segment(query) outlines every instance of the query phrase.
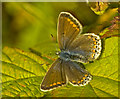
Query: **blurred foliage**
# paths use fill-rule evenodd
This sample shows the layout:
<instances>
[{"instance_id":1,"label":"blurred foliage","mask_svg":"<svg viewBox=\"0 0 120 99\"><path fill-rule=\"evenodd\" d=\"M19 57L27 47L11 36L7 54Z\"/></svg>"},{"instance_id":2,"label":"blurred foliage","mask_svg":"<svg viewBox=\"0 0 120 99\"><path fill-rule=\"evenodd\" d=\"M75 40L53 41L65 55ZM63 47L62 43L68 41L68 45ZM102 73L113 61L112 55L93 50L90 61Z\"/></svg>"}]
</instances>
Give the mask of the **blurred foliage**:
<instances>
[{"instance_id":1,"label":"blurred foliage","mask_svg":"<svg viewBox=\"0 0 120 99\"><path fill-rule=\"evenodd\" d=\"M88 32L93 32L97 34L105 28L105 27L110 26L111 23L109 22L114 18L112 17L117 16L117 8L118 2L117 4L109 3L109 5L107 5L107 3L100 5L100 2L98 7L95 6L99 3L91 3L87 4L86 2L74 2L76 3L68 2L48 2L50 3L44 2L37 3L33 2L29 3L27 2L21 3L23 2L15 3L9 3L5 2L7 3L3 3L3 12L2 16L3 20L3 35L2 33L3 41L3 48L4 46L17 47L26 50L27 50L35 45L45 41L51 42L52 40L51 33L55 39L54 40L56 43L57 24L57 20L58 16L61 11L67 11L73 14L81 23L84 26L83 33ZM103 11L101 16L97 15L96 16L96 12L100 11L98 10ZM112 4L115 7L113 8L112 9ZM90 10L94 8L96 10ZM109 6L110 4L110 8ZM107 6L107 10L106 8Z\"/></svg>"},{"instance_id":2,"label":"blurred foliage","mask_svg":"<svg viewBox=\"0 0 120 99\"><path fill-rule=\"evenodd\" d=\"M119 29L120 19L119 15L118 2L114 3L90 2L87 3L85 2L30 2L7 2L3 3L2 14L2 32L3 30L2 37L3 57L1 61L3 66L2 73L2 82L3 89L3 93L2 93L4 97L12 96L21 97L29 97L27 96L36 97L45 97L50 96L54 97L59 96L64 97L62 96L83 97L118 97L118 42L120 34L118 33ZM67 11L74 15L80 22L83 26L83 33L94 33L100 35L102 40L103 46L102 54L99 59L94 62L89 64L85 64L86 69L93 75L93 79L90 84L84 87L74 87L68 84L66 87L62 87L50 92L46 93L40 91L39 89L41 81L47 70L55 59L57 58L56 52L60 50L58 46L56 37L57 35L57 21L59 13L63 11Z\"/></svg>"},{"instance_id":3,"label":"blurred foliage","mask_svg":"<svg viewBox=\"0 0 120 99\"><path fill-rule=\"evenodd\" d=\"M92 3L90 2L91 9L97 14L100 15L102 15L104 12L108 7L108 2L94 2Z\"/></svg>"}]
</instances>

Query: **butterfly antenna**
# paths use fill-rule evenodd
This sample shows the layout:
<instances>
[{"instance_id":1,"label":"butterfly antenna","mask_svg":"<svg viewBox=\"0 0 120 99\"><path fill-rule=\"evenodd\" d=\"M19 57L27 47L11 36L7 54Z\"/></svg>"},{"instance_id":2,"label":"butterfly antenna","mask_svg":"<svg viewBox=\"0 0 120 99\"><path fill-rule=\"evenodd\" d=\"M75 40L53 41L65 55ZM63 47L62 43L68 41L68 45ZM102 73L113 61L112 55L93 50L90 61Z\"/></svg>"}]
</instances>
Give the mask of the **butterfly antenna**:
<instances>
[{"instance_id":1,"label":"butterfly antenna","mask_svg":"<svg viewBox=\"0 0 120 99\"><path fill-rule=\"evenodd\" d=\"M59 52L58 49L57 45L55 46L56 52L55 54L58 55L60 54L60 50ZM56 41L55 38L52 33L51 36L51 37L53 41L55 41L55 45L57 43L57 39Z\"/></svg>"}]
</instances>

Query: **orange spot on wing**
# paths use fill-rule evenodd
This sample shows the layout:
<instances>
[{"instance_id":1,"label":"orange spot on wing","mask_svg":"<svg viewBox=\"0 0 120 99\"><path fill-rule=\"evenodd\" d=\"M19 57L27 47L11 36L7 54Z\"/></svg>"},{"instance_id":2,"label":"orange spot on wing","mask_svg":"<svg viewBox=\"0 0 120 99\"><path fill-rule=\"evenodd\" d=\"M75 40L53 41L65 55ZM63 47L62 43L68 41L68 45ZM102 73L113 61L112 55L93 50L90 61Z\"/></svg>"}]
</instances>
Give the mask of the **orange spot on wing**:
<instances>
[{"instance_id":1,"label":"orange spot on wing","mask_svg":"<svg viewBox=\"0 0 120 99\"><path fill-rule=\"evenodd\" d=\"M68 21L70 21L69 17L67 20Z\"/></svg>"},{"instance_id":2,"label":"orange spot on wing","mask_svg":"<svg viewBox=\"0 0 120 99\"><path fill-rule=\"evenodd\" d=\"M96 42L93 43L96 45Z\"/></svg>"},{"instance_id":3,"label":"orange spot on wing","mask_svg":"<svg viewBox=\"0 0 120 99\"><path fill-rule=\"evenodd\" d=\"M59 82L57 82L57 84L62 84Z\"/></svg>"},{"instance_id":4,"label":"orange spot on wing","mask_svg":"<svg viewBox=\"0 0 120 99\"><path fill-rule=\"evenodd\" d=\"M53 83L53 85L56 85L56 83Z\"/></svg>"},{"instance_id":5,"label":"orange spot on wing","mask_svg":"<svg viewBox=\"0 0 120 99\"><path fill-rule=\"evenodd\" d=\"M80 81L77 82L80 83Z\"/></svg>"},{"instance_id":6,"label":"orange spot on wing","mask_svg":"<svg viewBox=\"0 0 120 99\"><path fill-rule=\"evenodd\" d=\"M92 40L95 41L97 41L93 38Z\"/></svg>"},{"instance_id":7,"label":"orange spot on wing","mask_svg":"<svg viewBox=\"0 0 120 99\"><path fill-rule=\"evenodd\" d=\"M85 79L85 77L82 78Z\"/></svg>"},{"instance_id":8,"label":"orange spot on wing","mask_svg":"<svg viewBox=\"0 0 120 99\"><path fill-rule=\"evenodd\" d=\"M71 24L73 24L72 20L70 23Z\"/></svg>"},{"instance_id":9,"label":"orange spot on wing","mask_svg":"<svg viewBox=\"0 0 120 99\"><path fill-rule=\"evenodd\" d=\"M72 81L74 83L77 81Z\"/></svg>"},{"instance_id":10,"label":"orange spot on wing","mask_svg":"<svg viewBox=\"0 0 120 99\"><path fill-rule=\"evenodd\" d=\"M88 76L86 73L85 76Z\"/></svg>"},{"instance_id":11,"label":"orange spot on wing","mask_svg":"<svg viewBox=\"0 0 120 99\"><path fill-rule=\"evenodd\" d=\"M76 28L77 31L79 31L79 28Z\"/></svg>"},{"instance_id":12,"label":"orange spot on wing","mask_svg":"<svg viewBox=\"0 0 120 99\"><path fill-rule=\"evenodd\" d=\"M74 25L73 23L73 27L76 27L75 23Z\"/></svg>"},{"instance_id":13,"label":"orange spot on wing","mask_svg":"<svg viewBox=\"0 0 120 99\"><path fill-rule=\"evenodd\" d=\"M82 79L81 82L83 81Z\"/></svg>"},{"instance_id":14,"label":"orange spot on wing","mask_svg":"<svg viewBox=\"0 0 120 99\"><path fill-rule=\"evenodd\" d=\"M91 56L93 59L94 55L94 54L92 54Z\"/></svg>"},{"instance_id":15,"label":"orange spot on wing","mask_svg":"<svg viewBox=\"0 0 120 99\"><path fill-rule=\"evenodd\" d=\"M52 84L49 85L52 86Z\"/></svg>"},{"instance_id":16,"label":"orange spot on wing","mask_svg":"<svg viewBox=\"0 0 120 99\"><path fill-rule=\"evenodd\" d=\"M89 40L91 37L92 36L88 36Z\"/></svg>"},{"instance_id":17,"label":"orange spot on wing","mask_svg":"<svg viewBox=\"0 0 120 99\"><path fill-rule=\"evenodd\" d=\"M96 46L93 47L96 48Z\"/></svg>"},{"instance_id":18,"label":"orange spot on wing","mask_svg":"<svg viewBox=\"0 0 120 99\"><path fill-rule=\"evenodd\" d=\"M92 51L95 53L95 50Z\"/></svg>"}]
</instances>

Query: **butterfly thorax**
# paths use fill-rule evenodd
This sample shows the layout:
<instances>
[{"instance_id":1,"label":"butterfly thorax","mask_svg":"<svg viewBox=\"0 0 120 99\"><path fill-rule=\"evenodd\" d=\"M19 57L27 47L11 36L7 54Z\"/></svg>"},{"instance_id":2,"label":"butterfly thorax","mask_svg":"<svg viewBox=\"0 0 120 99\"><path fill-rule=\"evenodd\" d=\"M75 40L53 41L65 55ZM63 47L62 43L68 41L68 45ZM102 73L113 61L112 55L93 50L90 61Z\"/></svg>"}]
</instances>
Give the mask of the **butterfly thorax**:
<instances>
[{"instance_id":1,"label":"butterfly thorax","mask_svg":"<svg viewBox=\"0 0 120 99\"><path fill-rule=\"evenodd\" d=\"M83 55L78 54L75 52L65 51L61 51L59 55L60 59L62 59L66 61L73 61L85 63L88 61Z\"/></svg>"},{"instance_id":2,"label":"butterfly thorax","mask_svg":"<svg viewBox=\"0 0 120 99\"><path fill-rule=\"evenodd\" d=\"M62 59L66 61L72 60L70 58L70 53L66 51L61 51L59 55L60 59Z\"/></svg>"}]
</instances>

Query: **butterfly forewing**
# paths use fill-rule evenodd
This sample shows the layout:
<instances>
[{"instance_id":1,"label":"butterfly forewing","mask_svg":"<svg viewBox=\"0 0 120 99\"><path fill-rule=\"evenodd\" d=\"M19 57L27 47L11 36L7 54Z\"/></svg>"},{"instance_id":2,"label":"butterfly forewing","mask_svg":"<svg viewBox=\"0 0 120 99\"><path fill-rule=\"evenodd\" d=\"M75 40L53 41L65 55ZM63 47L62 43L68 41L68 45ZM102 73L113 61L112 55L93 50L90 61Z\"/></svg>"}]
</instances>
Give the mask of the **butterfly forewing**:
<instances>
[{"instance_id":1,"label":"butterfly forewing","mask_svg":"<svg viewBox=\"0 0 120 99\"><path fill-rule=\"evenodd\" d=\"M46 91L47 91L51 90L55 88L63 85L66 84L66 78L63 65L63 61L61 59L57 59L52 65L46 74L46 75L43 80L41 86L41 90Z\"/></svg>"},{"instance_id":2,"label":"butterfly forewing","mask_svg":"<svg viewBox=\"0 0 120 99\"><path fill-rule=\"evenodd\" d=\"M61 12L58 19L58 34L57 32L58 36L58 43L61 50L63 50L67 49L67 46L75 39L77 35L81 33L82 29L82 26L77 19L73 17L70 13L66 12Z\"/></svg>"}]
</instances>

